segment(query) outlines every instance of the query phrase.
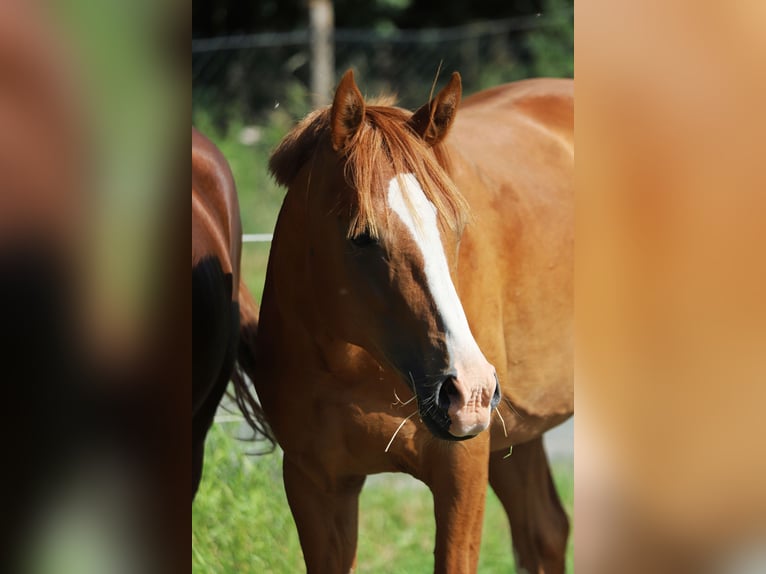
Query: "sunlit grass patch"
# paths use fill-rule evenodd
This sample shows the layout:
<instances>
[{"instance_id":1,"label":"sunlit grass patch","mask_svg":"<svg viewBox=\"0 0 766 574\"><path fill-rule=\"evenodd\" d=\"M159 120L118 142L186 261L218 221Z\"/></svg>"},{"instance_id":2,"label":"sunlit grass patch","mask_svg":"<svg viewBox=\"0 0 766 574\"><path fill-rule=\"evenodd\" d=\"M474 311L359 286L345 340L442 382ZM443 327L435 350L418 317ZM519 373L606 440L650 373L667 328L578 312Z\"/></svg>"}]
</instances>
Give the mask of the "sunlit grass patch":
<instances>
[{"instance_id":1,"label":"sunlit grass patch","mask_svg":"<svg viewBox=\"0 0 766 574\"><path fill-rule=\"evenodd\" d=\"M259 456L247 456L245 452L257 450L260 446L235 439L238 423L217 424L211 431L206 448L205 472L200 490L193 506L192 535L192 573L292 573L305 571L297 533L288 507L281 476L281 451ZM433 550L435 531L432 496L425 485L402 473L370 476L361 495L358 558L358 572L420 574L433 571ZM488 489L479 572L514 572L507 517L494 493ZM554 479L567 511L571 517L573 504L573 471L571 462L554 463ZM572 544L570 539L567 571L572 573Z\"/></svg>"}]
</instances>

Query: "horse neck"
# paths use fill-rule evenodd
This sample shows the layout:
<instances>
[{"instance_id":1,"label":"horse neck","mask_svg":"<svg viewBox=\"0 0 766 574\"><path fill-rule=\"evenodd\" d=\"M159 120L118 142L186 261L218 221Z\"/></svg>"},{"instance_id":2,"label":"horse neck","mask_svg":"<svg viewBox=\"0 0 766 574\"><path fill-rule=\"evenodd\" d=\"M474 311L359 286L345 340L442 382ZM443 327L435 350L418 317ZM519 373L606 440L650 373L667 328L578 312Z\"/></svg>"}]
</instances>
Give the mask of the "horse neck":
<instances>
[{"instance_id":1,"label":"horse neck","mask_svg":"<svg viewBox=\"0 0 766 574\"><path fill-rule=\"evenodd\" d=\"M269 257L262 304L279 310L280 315L291 316L301 299L301 288L307 280L305 266L305 216L301 213L295 197L289 191L280 210L274 232Z\"/></svg>"},{"instance_id":2,"label":"horse neck","mask_svg":"<svg viewBox=\"0 0 766 574\"><path fill-rule=\"evenodd\" d=\"M306 347L316 347L315 342L323 338L324 330L316 314L316 310L311 291L312 280L307 264L308 250L307 223L305 195L290 191L285 199L276 224L269 260L260 314L259 335L293 346L302 346L304 351L309 352Z\"/></svg>"}]
</instances>

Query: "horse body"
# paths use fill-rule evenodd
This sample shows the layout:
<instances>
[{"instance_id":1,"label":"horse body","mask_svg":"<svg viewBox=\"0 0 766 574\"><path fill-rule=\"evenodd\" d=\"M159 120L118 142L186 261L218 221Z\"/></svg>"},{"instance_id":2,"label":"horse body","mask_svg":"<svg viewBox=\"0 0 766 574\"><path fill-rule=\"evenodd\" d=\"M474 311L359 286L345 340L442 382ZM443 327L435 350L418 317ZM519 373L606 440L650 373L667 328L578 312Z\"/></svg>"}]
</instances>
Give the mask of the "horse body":
<instances>
[{"instance_id":1,"label":"horse body","mask_svg":"<svg viewBox=\"0 0 766 574\"><path fill-rule=\"evenodd\" d=\"M358 495L368 473L404 471L425 482L433 492L436 523L435 567L438 572L473 572L477 568L486 486L489 480L508 512L519 565L533 572L563 571L568 522L554 491L540 434L571 415L571 221L571 83L551 81L523 82L468 98L451 127L460 97L459 77L414 115L386 106L365 107L349 73L339 85L333 108L310 115L276 150L270 163L277 180L288 186L273 240L260 317L256 389L275 435L284 450L284 481L309 572L347 572L355 565ZM417 164L419 156L433 158L470 205L472 215L461 229L458 198L453 201L455 217L442 217L438 196L391 160L400 145L415 147L419 155L403 163ZM358 130L385 130L388 121L410 127L384 137L367 186L349 184L349 159L364 141ZM359 223L366 200L381 219ZM422 180L431 177L431 164L412 167ZM357 188L376 188L367 201ZM490 433L483 432L497 406ZM503 459L511 444L516 445L511 458ZM420 144L410 140L410 133L420 134Z\"/></svg>"},{"instance_id":2,"label":"horse body","mask_svg":"<svg viewBox=\"0 0 766 574\"><path fill-rule=\"evenodd\" d=\"M240 324L238 295L240 258L242 233L235 185L228 164L222 154L208 139L192 128L192 304L193 330L192 499L196 493L202 474L205 437L213 421L214 415L232 373L236 357Z\"/></svg>"},{"instance_id":3,"label":"horse body","mask_svg":"<svg viewBox=\"0 0 766 574\"><path fill-rule=\"evenodd\" d=\"M236 357L239 332L239 315L238 290L233 287L239 284L239 267L242 235L236 189L229 165L221 153L210 140L192 127L192 500L201 480L206 436L231 375Z\"/></svg>"},{"instance_id":4,"label":"horse body","mask_svg":"<svg viewBox=\"0 0 766 574\"><path fill-rule=\"evenodd\" d=\"M193 327L192 436L192 500L196 493L202 474L205 438L213 422L216 411L229 382L232 382L234 399L256 437L264 438L273 445L273 439L259 404L243 373L253 379L256 360L254 352L258 323L258 307L240 275L242 233L237 192L228 162L211 141L192 127L192 305Z\"/></svg>"}]
</instances>

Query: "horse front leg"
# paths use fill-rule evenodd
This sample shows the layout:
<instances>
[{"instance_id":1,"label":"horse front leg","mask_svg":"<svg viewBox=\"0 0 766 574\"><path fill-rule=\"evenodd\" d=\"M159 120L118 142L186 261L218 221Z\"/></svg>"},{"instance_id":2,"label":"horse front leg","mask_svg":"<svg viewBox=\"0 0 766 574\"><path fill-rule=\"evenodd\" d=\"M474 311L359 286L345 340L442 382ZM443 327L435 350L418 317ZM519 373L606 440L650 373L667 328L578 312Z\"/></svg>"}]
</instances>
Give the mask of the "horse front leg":
<instances>
[{"instance_id":1,"label":"horse front leg","mask_svg":"<svg viewBox=\"0 0 766 574\"><path fill-rule=\"evenodd\" d=\"M565 570L567 541L569 532L569 522L554 485L541 436L529 442L514 446L511 456L506 458L507 451L497 451L490 454L490 484L506 510L512 531L512 541L518 569L535 574L563 574Z\"/></svg>"},{"instance_id":2,"label":"horse front leg","mask_svg":"<svg viewBox=\"0 0 766 574\"><path fill-rule=\"evenodd\" d=\"M319 484L315 477L322 475L310 472L303 466L297 465L285 455L283 466L284 483L289 504L296 524L308 574L323 574L348 573L355 568L358 531L358 506L359 496L366 477L334 477L325 484Z\"/></svg>"},{"instance_id":3,"label":"horse front leg","mask_svg":"<svg viewBox=\"0 0 766 574\"><path fill-rule=\"evenodd\" d=\"M426 476L424 481L429 485L433 495L436 524L435 561L435 572L453 574L476 573L478 565L488 475L489 433L483 434L466 442L448 443L437 441L431 445L423 460Z\"/></svg>"}]
</instances>

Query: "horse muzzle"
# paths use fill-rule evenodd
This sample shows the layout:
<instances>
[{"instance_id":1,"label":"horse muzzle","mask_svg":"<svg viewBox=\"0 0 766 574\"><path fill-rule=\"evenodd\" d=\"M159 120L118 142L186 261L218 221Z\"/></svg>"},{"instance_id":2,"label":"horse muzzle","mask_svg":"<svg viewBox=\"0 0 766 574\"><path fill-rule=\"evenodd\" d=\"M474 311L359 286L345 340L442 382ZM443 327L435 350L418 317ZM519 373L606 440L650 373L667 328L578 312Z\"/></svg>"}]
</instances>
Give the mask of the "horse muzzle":
<instances>
[{"instance_id":1,"label":"horse muzzle","mask_svg":"<svg viewBox=\"0 0 766 574\"><path fill-rule=\"evenodd\" d=\"M422 420L433 434L442 439L454 441L464 440L474 437L489 427L491 414L500 401L500 389L494 368L487 382L476 384L466 384L453 375L446 376L434 389L433 401L427 401L431 406L421 413Z\"/></svg>"}]
</instances>

